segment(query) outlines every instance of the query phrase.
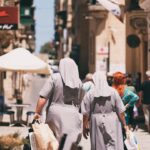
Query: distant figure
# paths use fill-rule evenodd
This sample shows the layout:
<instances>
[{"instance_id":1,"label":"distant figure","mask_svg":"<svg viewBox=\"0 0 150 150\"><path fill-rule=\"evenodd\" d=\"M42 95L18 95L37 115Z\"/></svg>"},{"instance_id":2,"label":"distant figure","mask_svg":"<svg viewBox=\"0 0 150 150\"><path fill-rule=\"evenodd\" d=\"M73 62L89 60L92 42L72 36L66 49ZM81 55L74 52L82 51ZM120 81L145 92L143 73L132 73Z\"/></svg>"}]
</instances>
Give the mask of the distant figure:
<instances>
[{"instance_id":1,"label":"distant figure","mask_svg":"<svg viewBox=\"0 0 150 150\"><path fill-rule=\"evenodd\" d=\"M33 75L28 73L29 74L25 73L27 74L23 74L23 84L24 88L28 87L31 81L32 81Z\"/></svg>"},{"instance_id":2,"label":"distant figure","mask_svg":"<svg viewBox=\"0 0 150 150\"><path fill-rule=\"evenodd\" d=\"M94 74L88 73L85 78L83 82L83 88L85 92L87 92L94 87L94 85L92 79L92 75Z\"/></svg>"},{"instance_id":3,"label":"distant figure","mask_svg":"<svg viewBox=\"0 0 150 150\"><path fill-rule=\"evenodd\" d=\"M148 71L146 72L147 78L147 80L142 83L141 88L140 96L143 108L144 115L145 119L145 124L147 127L148 132L150 132L150 71Z\"/></svg>"},{"instance_id":4,"label":"distant figure","mask_svg":"<svg viewBox=\"0 0 150 150\"><path fill-rule=\"evenodd\" d=\"M48 103L47 108L46 117L46 121L54 133L60 143L62 138L66 133L67 135L63 149L64 150L70 150L71 147L74 142L76 142L78 136L81 134L82 130L82 116L79 112L79 108L81 101L80 102L80 97L82 93L82 83L79 77L78 67L77 66L73 60L69 58L65 58L60 60L59 69L59 73L55 73L49 78L40 92L40 97L38 101L36 109L36 113L34 117L36 119L40 117L41 117L42 110L45 104Z\"/></svg>"},{"instance_id":5,"label":"distant figure","mask_svg":"<svg viewBox=\"0 0 150 150\"><path fill-rule=\"evenodd\" d=\"M113 88L109 86L107 82L106 75L102 72L95 72L92 78L94 83L94 88L90 90L90 91L86 93L81 104L81 110L84 116L83 119L83 134L85 138L87 138L89 130L88 123L90 120L90 130L91 146L91 150L124 150L123 145L123 139L121 126L121 122L122 122L123 125L126 131L128 131L125 120L124 115L125 108L121 99L117 91ZM119 120L118 116L120 117L121 121Z\"/></svg>"},{"instance_id":6,"label":"distant figure","mask_svg":"<svg viewBox=\"0 0 150 150\"><path fill-rule=\"evenodd\" d=\"M107 81L109 86L112 86L113 82L113 73L112 72L108 72L107 75Z\"/></svg>"},{"instance_id":7,"label":"distant figure","mask_svg":"<svg viewBox=\"0 0 150 150\"><path fill-rule=\"evenodd\" d=\"M135 103L137 102L139 98L138 95L133 92L127 88L126 82L126 78L125 74L124 74L120 72L115 72L113 76L113 86L118 92L121 97L122 100L125 106L126 110L126 121L127 125L131 126L132 122L132 121L130 114L130 110L129 112L130 107L134 107Z\"/></svg>"},{"instance_id":8,"label":"distant figure","mask_svg":"<svg viewBox=\"0 0 150 150\"><path fill-rule=\"evenodd\" d=\"M130 122L132 127L133 127L133 131L136 127L136 130L138 126L136 124L135 116L136 118L138 114L138 108L136 107L136 103L134 106L131 106L128 108L129 110L130 121L128 122ZM126 88L136 94L137 94L135 87L133 85L131 76L129 76L131 75L127 76L126 81L127 87Z\"/></svg>"},{"instance_id":9,"label":"distant figure","mask_svg":"<svg viewBox=\"0 0 150 150\"><path fill-rule=\"evenodd\" d=\"M127 77L126 82L127 86L127 90L128 89L133 92L136 93L136 91L135 87L134 87L132 82L132 78Z\"/></svg>"}]
</instances>

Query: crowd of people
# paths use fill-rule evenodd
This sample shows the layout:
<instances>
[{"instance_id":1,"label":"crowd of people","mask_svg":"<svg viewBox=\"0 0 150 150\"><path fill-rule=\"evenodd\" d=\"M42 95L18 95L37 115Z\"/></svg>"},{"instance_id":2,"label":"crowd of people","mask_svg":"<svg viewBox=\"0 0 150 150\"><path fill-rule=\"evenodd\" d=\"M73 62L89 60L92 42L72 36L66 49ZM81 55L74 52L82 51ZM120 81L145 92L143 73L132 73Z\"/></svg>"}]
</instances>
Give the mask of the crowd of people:
<instances>
[{"instance_id":1,"label":"crowd of people","mask_svg":"<svg viewBox=\"0 0 150 150\"><path fill-rule=\"evenodd\" d=\"M79 73L78 68L75 62L70 58L64 58L60 60L59 67L59 72L51 75L41 90L39 94L39 98L35 112L34 119L38 119L41 117L42 111L45 105L47 105L46 114L46 122L52 130L59 143L61 143L62 138L65 134L67 136L63 146L59 149L66 150L71 150L72 144L81 138L82 132L85 139L90 133L91 146L91 150L122 150L126 149L123 141L125 140L126 136L130 130L134 129L135 125L133 110L136 105L141 99L142 95L145 91L147 84L143 84L142 88L142 92L139 97L132 83L131 85L132 81L126 77L124 73L120 72L115 72L111 77L106 75L104 72L98 71L92 74L87 74L86 78L82 82L79 77ZM145 111L148 110L148 106L145 103Z\"/></svg>"}]
</instances>

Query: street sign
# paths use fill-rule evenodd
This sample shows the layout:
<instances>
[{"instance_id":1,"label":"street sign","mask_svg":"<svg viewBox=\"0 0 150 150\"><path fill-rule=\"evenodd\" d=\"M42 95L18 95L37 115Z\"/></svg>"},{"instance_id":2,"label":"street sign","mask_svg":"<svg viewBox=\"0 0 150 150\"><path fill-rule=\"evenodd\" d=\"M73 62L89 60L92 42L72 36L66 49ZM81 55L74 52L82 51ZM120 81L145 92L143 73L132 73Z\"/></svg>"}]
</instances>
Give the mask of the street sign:
<instances>
[{"instance_id":1,"label":"street sign","mask_svg":"<svg viewBox=\"0 0 150 150\"><path fill-rule=\"evenodd\" d=\"M0 7L0 30L16 30L18 26L18 8L16 7Z\"/></svg>"},{"instance_id":2,"label":"street sign","mask_svg":"<svg viewBox=\"0 0 150 150\"><path fill-rule=\"evenodd\" d=\"M108 58L108 47L102 47L98 49L97 54L104 57L104 58Z\"/></svg>"}]
</instances>

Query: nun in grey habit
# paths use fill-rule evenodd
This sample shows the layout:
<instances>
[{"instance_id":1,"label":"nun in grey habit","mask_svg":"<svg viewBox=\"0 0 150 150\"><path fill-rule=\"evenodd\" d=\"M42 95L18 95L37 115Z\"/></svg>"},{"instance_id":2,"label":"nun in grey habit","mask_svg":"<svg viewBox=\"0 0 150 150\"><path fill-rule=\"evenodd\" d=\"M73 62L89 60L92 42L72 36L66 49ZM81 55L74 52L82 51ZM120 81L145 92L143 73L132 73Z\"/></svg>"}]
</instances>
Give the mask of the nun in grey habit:
<instances>
[{"instance_id":1,"label":"nun in grey habit","mask_svg":"<svg viewBox=\"0 0 150 150\"><path fill-rule=\"evenodd\" d=\"M105 74L101 72L97 72L93 74L94 89L91 90L85 95L81 104L81 110L84 116L83 117L83 122L84 120L83 127L84 128L83 133L84 137L87 138L88 133L87 126L87 122L90 121L90 130L91 146L91 150L123 150L123 138L122 134L121 121L124 126L127 131L127 128L125 123L124 114L125 108L119 95L116 90L109 86L108 85Z\"/></svg>"},{"instance_id":2,"label":"nun in grey habit","mask_svg":"<svg viewBox=\"0 0 150 150\"><path fill-rule=\"evenodd\" d=\"M60 60L59 69L59 73L52 74L40 92L40 96L36 109L36 114L34 118L38 118L41 113L44 106L47 102L46 123L48 123L50 127L53 131L59 142L65 133L67 136L63 150L70 150L72 143L76 141L78 136L82 131L82 116L79 112L80 98L82 91L81 92L82 83L79 77L79 74L77 66L73 60L69 58L65 58Z\"/></svg>"}]
</instances>

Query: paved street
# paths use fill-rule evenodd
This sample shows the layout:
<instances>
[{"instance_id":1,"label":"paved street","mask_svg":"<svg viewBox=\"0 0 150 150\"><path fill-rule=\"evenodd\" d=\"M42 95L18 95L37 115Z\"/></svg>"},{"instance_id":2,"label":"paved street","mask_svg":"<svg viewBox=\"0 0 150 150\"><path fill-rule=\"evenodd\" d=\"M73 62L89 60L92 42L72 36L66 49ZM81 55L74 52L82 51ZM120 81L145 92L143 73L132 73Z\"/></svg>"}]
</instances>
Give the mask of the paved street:
<instances>
[{"instance_id":1,"label":"paved street","mask_svg":"<svg viewBox=\"0 0 150 150\"><path fill-rule=\"evenodd\" d=\"M140 150L149 150L150 148L150 134L146 132L143 129L139 128L138 131L135 132L135 134L137 138L138 142L140 146ZM2 135L17 132L15 131L19 131L19 134L20 132L22 137L26 137L28 133L28 128L26 127L0 127L0 135ZM90 143L89 139L87 140L86 140L83 138L80 144L83 148L83 150L90 150Z\"/></svg>"},{"instance_id":2,"label":"paved street","mask_svg":"<svg viewBox=\"0 0 150 150\"><path fill-rule=\"evenodd\" d=\"M24 109L23 118L24 121L26 118L26 111L30 110L34 110L34 108L36 105L38 94L38 92L45 81L46 80L45 78L41 78L38 76L34 77L33 76L32 83L31 81L28 87L27 87L25 92L24 93L24 98L25 102L29 103L29 102L31 103L31 107L27 108ZM150 134L144 130L143 126L142 124L136 132L135 130L135 134L136 136L141 149L139 150L149 150L150 148ZM0 129L0 135L6 134L13 133L17 131L19 131L20 132L22 137L26 137L28 134L28 127L11 127L1 126ZM90 144L89 139L87 140L86 141L83 137L82 140L80 143L80 144L83 148L83 150L90 150ZM9 118L6 114L4 117L4 121L7 122L9 121ZM14 110L16 109L14 108L13 108Z\"/></svg>"}]
</instances>

